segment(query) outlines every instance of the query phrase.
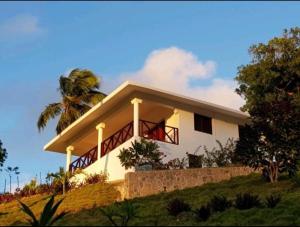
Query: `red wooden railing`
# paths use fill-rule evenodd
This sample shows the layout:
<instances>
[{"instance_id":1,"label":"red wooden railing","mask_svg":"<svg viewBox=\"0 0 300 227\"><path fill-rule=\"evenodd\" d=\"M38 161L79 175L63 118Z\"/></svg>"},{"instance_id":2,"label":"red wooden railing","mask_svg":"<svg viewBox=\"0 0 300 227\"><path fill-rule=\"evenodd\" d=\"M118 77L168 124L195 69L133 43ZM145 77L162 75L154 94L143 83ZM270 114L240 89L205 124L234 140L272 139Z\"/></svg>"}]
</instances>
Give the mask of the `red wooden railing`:
<instances>
[{"instance_id":1,"label":"red wooden railing","mask_svg":"<svg viewBox=\"0 0 300 227\"><path fill-rule=\"evenodd\" d=\"M87 152L74 161L69 165L69 170L70 172L74 172L77 169L83 169L87 167L93 163L97 160L97 146Z\"/></svg>"},{"instance_id":2,"label":"red wooden railing","mask_svg":"<svg viewBox=\"0 0 300 227\"><path fill-rule=\"evenodd\" d=\"M133 135L133 122L131 122L125 126L121 129L119 130L111 136L102 142L101 147L101 157L105 156L108 153L131 138Z\"/></svg>"},{"instance_id":3,"label":"red wooden railing","mask_svg":"<svg viewBox=\"0 0 300 227\"><path fill-rule=\"evenodd\" d=\"M147 139L152 139L178 145L179 141L178 128L173 127L165 125L164 121L160 123L156 123L148 121L142 120L140 120L139 129L139 135Z\"/></svg>"},{"instance_id":4,"label":"red wooden railing","mask_svg":"<svg viewBox=\"0 0 300 227\"><path fill-rule=\"evenodd\" d=\"M179 145L178 128L168 126L163 122L159 123L149 122L151 121L139 120L139 135L144 138L151 139ZM103 141L101 144L101 157L105 156L108 153L131 138L133 135L133 122L130 122L111 136ZM97 146L92 149L71 163L69 167L69 171L73 172L77 169L83 169L87 167L93 163L97 160Z\"/></svg>"}]
</instances>

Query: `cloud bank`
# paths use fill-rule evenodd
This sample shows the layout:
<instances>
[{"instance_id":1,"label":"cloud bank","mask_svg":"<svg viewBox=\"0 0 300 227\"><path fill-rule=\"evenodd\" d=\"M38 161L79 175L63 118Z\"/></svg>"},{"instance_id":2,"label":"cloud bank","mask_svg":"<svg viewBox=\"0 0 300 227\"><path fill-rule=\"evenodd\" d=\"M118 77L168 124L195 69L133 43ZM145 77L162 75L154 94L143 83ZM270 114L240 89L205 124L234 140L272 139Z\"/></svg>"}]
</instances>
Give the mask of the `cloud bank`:
<instances>
[{"instance_id":1,"label":"cloud bank","mask_svg":"<svg viewBox=\"0 0 300 227\"><path fill-rule=\"evenodd\" d=\"M243 99L234 92L236 85L233 80L219 78L215 76L216 72L216 63L212 61L201 62L194 54L185 50L175 47L171 47L169 48L156 50L149 54L142 68L136 72L123 74L119 77L121 81L128 80L134 81L157 87L166 90L189 96L195 98L200 99L218 104L236 109L239 109L244 103Z\"/></svg>"},{"instance_id":2,"label":"cloud bank","mask_svg":"<svg viewBox=\"0 0 300 227\"><path fill-rule=\"evenodd\" d=\"M0 40L10 41L11 39L16 40L24 38L32 38L40 35L44 33L46 31L40 25L39 20L38 18L29 14L21 14L10 18L0 23Z\"/></svg>"}]
</instances>

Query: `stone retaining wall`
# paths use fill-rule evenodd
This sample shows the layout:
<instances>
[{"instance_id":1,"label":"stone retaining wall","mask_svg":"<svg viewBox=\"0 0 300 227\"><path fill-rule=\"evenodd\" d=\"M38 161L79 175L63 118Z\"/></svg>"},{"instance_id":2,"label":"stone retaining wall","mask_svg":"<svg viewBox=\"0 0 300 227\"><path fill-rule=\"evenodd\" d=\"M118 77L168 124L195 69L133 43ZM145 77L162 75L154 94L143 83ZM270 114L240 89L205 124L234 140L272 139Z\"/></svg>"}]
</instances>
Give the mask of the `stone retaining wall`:
<instances>
[{"instance_id":1,"label":"stone retaining wall","mask_svg":"<svg viewBox=\"0 0 300 227\"><path fill-rule=\"evenodd\" d=\"M140 197L156 194L162 192L168 192L173 191L179 189L189 188L193 187L200 186L206 183L217 182L230 179L237 176L247 175L255 171L248 167L227 167L225 168L196 168L192 169L172 170L141 171L137 172L130 172L125 175L124 188L123 193L124 198L131 199L131 198Z\"/></svg>"}]
</instances>

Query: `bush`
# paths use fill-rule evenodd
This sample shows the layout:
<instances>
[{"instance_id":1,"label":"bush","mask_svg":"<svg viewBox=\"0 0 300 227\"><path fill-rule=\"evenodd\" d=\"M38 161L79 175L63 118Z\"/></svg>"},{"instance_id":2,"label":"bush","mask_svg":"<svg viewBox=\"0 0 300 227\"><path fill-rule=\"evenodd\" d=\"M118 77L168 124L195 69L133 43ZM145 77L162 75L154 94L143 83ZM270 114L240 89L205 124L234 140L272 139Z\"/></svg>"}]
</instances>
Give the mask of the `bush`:
<instances>
[{"instance_id":1,"label":"bush","mask_svg":"<svg viewBox=\"0 0 300 227\"><path fill-rule=\"evenodd\" d=\"M276 207L276 206L281 200L281 196L279 195L269 195L271 196L267 196L266 199L266 205L268 208L272 208Z\"/></svg>"},{"instance_id":2,"label":"bush","mask_svg":"<svg viewBox=\"0 0 300 227\"><path fill-rule=\"evenodd\" d=\"M224 211L232 206L232 202L227 199L226 197L221 195L222 196L214 196L210 201L210 205L213 212L222 212Z\"/></svg>"},{"instance_id":3,"label":"bush","mask_svg":"<svg viewBox=\"0 0 300 227\"><path fill-rule=\"evenodd\" d=\"M130 147L126 149L124 148L120 150L120 154L118 156L119 160L120 158L121 165L125 167L125 169L129 169L130 168L147 164L151 165L153 167L157 166L161 166L163 156L165 155L163 153L159 151L159 147L157 143L156 142L148 141L144 139L141 139L141 141L136 140L133 142L131 142L131 147Z\"/></svg>"},{"instance_id":4,"label":"bush","mask_svg":"<svg viewBox=\"0 0 300 227\"><path fill-rule=\"evenodd\" d=\"M208 150L208 149L205 145L204 148L205 156L203 160L204 164L208 167L212 167L215 166L220 167L224 167L229 166L233 164L239 164L236 156L235 149L236 144L233 138L229 138L224 146L219 140L216 140L217 145L218 143L218 148L213 148L212 150Z\"/></svg>"},{"instance_id":5,"label":"bush","mask_svg":"<svg viewBox=\"0 0 300 227\"><path fill-rule=\"evenodd\" d=\"M97 173L95 174L91 174L87 176L85 180L85 184L91 184L100 183L104 183L106 182L108 177L107 176L107 175L103 173L97 174Z\"/></svg>"},{"instance_id":6,"label":"bush","mask_svg":"<svg viewBox=\"0 0 300 227\"><path fill-rule=\"evenodd\" d=\"M202 168L203 164L204 155L200 155L192 154L187 153L188 158L189 168Z\"/></svg>"},{"instance_id":7,"label":"bush","mask_svg":"<svg viewBox=\"0 0 300 227\"><path fill-rule=\"evenodd\" d=\"M211 209L211 207L209 203L205 205L203 205L198 209L196 209L194 213L195 213L197 217L200 221L204 221L208 220L208 219L211 215L212 214Z\"/></svg>"},{"instance_id":8,"label":"bush","mask_svg":"<svg viewBox=\"0 0 300 227\"><path fill-rule=\"evenodd\" d=\"M190 205L184 202L183 200L177 198L172 200L168 203L167 207L168 213L173 216L176 216L182 212L190 211L191 209Z\"/></svg>"},{"instance_id":9,"label":"bush","mask_svg":"<svg viewBox=\"0 0 300 227\"><path fill-rule=\"evenodd\" d=\"M243 210L261 206L261 202L258 196L259 195L252 195L251 193L247 193L241 194L241 193L236 195L235 203L235 207L238 209Z\"/></svg>"},{"instance_id":10,"label":"bush","mask_svg":"<svg viewBox=\"0 0 300 227\"><path fill-rule=\"evenodd\" d=\"M0 194L0 204L9 202L15 199L15 196L12 194L7 193L5 194Z\"/></svg>"},{"instance_id":11,"label":"bush","mask_svg":"<svg viewBox=\"0 0 300 227\"><path fill-rule=\"evenodd\" d=\"M176 158L171 160L166 164L166 168L169 169L185 169L187 166L187 160L186 158L178 159L180 158Z\"/></svg>"},{"instance_id":12,"label":"bush","mask_svg":"<svg viewBox=\"0 0 300 227\"><path fill-rule=\"evenodd\" d=\"M129 221L135 218L139 218L138 213L138 206L134 205L131 201L126 200L123 202L116 202L112 205L114 206L109 206L105 208L99 208L102 215L106 217L108 219L112 226L128 226Z\"/></svg>"}]
</instances>

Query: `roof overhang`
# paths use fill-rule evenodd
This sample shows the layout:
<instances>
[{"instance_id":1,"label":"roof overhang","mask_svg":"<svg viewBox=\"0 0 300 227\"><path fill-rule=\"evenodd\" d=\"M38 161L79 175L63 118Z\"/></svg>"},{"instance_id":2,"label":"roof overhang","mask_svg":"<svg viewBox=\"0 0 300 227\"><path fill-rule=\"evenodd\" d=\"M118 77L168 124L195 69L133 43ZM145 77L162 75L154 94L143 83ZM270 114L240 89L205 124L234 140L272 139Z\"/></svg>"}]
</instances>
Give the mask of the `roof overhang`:
<instances>
[{"instance_id":1,"label":"roof overhang","mask_svg":"<svg viewBox=\"0 0 300 227\"><path fill-rule=\"evenodd\" d=\"M94 123L95 125L100 122L94 122L102 115L103 115L113 108L126 97L130 96L131 94L138 93L144 94L150 96L154 96L173 101L186 105L192 106L196 108L207 109L212 112L220 114L232 118L237 119L238 122L245 122L249 118L248 114L226 107L201 100L196 99L181 95L171 92L140 84L133 82L127 81L123 83L100 102L92 108L82 116L74 122L48 143L44 146L44 150L48 151L65 152L66 146L71 145L67 143L76 135L84 130L88 126Z\"/></svg>"}]
</instances>

